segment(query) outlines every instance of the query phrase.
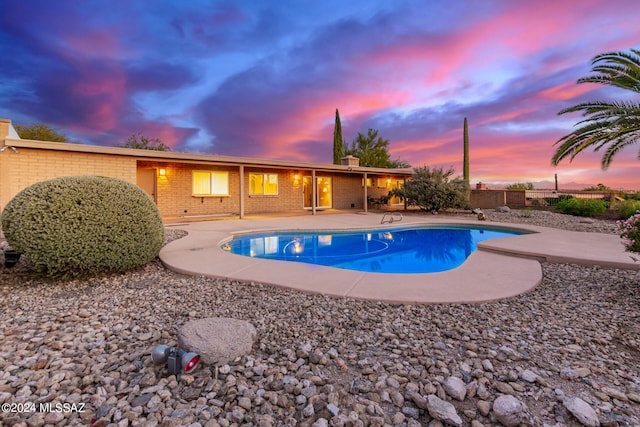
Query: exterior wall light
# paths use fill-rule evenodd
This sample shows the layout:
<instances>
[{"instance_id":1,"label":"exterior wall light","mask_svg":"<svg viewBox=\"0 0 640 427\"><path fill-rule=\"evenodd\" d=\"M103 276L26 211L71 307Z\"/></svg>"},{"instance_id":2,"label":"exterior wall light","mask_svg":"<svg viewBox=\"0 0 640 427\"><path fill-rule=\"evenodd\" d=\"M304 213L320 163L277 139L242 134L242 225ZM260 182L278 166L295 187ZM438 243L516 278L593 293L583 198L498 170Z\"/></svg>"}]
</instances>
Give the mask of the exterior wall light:
<instances>
[{"instance_id":1,"label":"exterior wall light","mask_svg":"<svg viewBox=\"0 0 640 427\"><path fill-rule=\"evenodd\" d=\"M198 354L191 352L185 352L184 350L164 345L158 345L153 348L151 354L152 361L156 364L166 363L170 374L178 374L182 371L189 373L193 371L198 365L200 358Z\"/></svg>"},{"instance_id":2,"label":"exterior wall light","mask_svg":"<svg viewBox=\"0 0 640 427\"><path fill-rule=\"evenodd\" d=\"M162 176L166 176L166 169L162 168L160 169L159 170L159 175Z\"/></svg>"}]
</instances>

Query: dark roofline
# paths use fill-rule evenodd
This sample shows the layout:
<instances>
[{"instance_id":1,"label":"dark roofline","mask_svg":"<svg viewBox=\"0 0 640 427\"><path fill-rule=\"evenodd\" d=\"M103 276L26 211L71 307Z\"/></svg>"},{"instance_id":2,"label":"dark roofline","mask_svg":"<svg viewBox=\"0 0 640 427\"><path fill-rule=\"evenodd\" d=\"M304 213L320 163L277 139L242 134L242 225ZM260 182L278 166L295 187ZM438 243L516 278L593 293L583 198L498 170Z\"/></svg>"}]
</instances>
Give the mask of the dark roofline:
<instances>
[{"instance_id":1,"label":"dark roofline","mask_svg":"<svg viewBox=\"0 0 640 427\"><path fill-rule=\"evenodd\" d=\"M119 147L95 146L82 144L27 140L23 139L8 139L4 139L5 145L20 148L27 148L47 150L102 154L134 157L141 160L172 161L184 161L190 163L199 163L233 165L258 166L274 168L280 167L285 168L332 171L341 172L353 172L407 176L413 174L413 170L409 168L402 169L382 168L301 162L252 158L186 153L125 148Z\"/></svg>"}]
</instances>

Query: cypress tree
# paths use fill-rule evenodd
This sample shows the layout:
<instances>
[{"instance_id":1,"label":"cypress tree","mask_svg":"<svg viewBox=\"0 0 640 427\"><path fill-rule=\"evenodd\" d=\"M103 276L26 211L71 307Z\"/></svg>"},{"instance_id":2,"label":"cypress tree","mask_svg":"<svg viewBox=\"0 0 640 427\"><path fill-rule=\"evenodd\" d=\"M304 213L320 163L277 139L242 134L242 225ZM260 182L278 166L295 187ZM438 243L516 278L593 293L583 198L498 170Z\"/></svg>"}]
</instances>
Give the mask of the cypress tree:
<instances>
[{"instance_id":1,"label":"cypress tree","mask_svg":"<svg viewBox=\"0 0 640 427\"><path fill-rule=\"evenodd\" d=\"M343 141L341 123L338 109L336 109L335 123L334 128L333 153L333 164L340 164L344 153Z\"/></svg>"},{"instance_id":2,"label":"cypress tree","mask_svg":"<svg viewBox=\"0 0 640 427\"><path fill-rule=\"evenodd\" d=\"M469 160L469 147L468 126L468 122L466 117L464 118L463 133L463 141L464 149L463 147L464 152L463 157L463 178L468 187L470 183Z\"/></svg>"}]
</instances>

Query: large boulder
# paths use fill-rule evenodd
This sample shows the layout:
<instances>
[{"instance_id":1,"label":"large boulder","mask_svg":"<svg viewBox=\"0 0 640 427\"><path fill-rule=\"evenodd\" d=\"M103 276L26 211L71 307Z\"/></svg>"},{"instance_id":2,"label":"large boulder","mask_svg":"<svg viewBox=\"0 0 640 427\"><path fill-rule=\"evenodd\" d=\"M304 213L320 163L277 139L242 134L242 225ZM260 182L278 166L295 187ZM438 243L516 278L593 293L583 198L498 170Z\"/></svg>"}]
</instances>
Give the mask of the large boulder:
<instances>
[{"instance_id":1,"label":"large boulder","mask_svg":"<svg viewBox=\"0 0 640 427\"><path fill-rule=\"evenodd\" d=\"M198 353L203 363L215 365L221 365L231 362L236 358L250 353L257 335L255 327L246 321L230 318L205 318L188 322L178 330L178 344L181 349Z\"/></svg>"}]
</instances>

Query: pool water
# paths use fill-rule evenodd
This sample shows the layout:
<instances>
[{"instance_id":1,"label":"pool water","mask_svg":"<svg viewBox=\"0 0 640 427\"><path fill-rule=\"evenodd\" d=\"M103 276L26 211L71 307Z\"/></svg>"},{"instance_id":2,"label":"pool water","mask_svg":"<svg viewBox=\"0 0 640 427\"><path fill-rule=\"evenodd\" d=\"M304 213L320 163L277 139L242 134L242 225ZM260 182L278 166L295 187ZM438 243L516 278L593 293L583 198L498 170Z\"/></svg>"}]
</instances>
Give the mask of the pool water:
<instances>
[{"instance_id":1,"label":"pool water","mask_svg":"<svg viewBox=\"0 0 640 427\"><path fill-rule=\"evenodd\" d=\"M238 236L222 245L223 249L235 254L266 259L307 263L366 272L393 273L427 273L445 271L458 267L477 249L477 243L485 240L526 234L522 231L490 228L448 226L447 228L437 227L409 228L339 232L285 232L254 234Z\"/></svg>"}]
</instances>

